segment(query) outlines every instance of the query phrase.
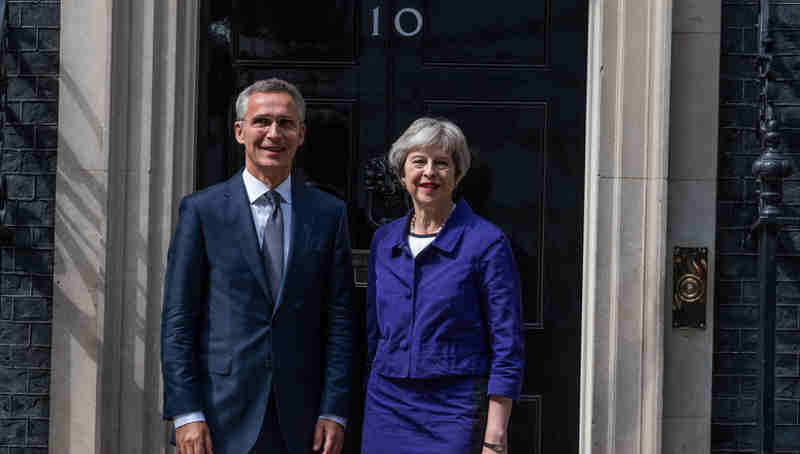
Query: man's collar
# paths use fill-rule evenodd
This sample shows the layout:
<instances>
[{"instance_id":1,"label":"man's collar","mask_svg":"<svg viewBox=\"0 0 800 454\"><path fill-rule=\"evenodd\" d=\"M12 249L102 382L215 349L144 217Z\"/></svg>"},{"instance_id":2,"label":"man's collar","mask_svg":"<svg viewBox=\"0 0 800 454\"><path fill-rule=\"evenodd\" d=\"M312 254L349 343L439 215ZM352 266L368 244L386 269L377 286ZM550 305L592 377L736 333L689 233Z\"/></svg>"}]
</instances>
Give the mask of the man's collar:
<instances>
[{"instance_id":1,"label":"man's collar","mask_svg":"<svg viewBox=\"0 0 800 454\"><path fill-rule=\"evenodd\" d=\"M249 201L252 204L265 193L272 189L271 188L251 174L246 168L243 169L242 176ZM291 204L292 197L291 184L291 173L283 182L278 185L275 189L283 198L284 203Z\"/></svg>"}]
</instances>

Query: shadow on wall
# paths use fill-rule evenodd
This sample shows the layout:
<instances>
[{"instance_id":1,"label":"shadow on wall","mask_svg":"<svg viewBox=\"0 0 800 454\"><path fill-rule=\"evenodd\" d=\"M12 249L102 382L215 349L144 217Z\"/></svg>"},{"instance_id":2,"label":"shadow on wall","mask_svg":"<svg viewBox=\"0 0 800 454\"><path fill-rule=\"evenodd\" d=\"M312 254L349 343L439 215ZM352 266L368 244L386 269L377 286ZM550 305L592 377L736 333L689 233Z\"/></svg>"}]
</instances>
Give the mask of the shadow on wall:
<instances>
[{"instance_id":1,"label":"shadow on wall","mask_svg":"<svg viewBox=\"0 0 800 454\"><path fill-rule=\"evenodd\" d=\"M146 238L150 208L139 193L130 193L140 187L138 183L152 181L151 169L144 169L137 153L111 149L107 169L86 169L86 156L105 150L103 124L69 73L62 68L60 76L61 96L78 107L83 117L80 121L91 128L94 150L84 154L63 130L58 133L57 203L55 210L55 268L53 322L52 408L52 439L67 450L85 444L92 453L96 444L104 452L157 452L148 448L161 446L164 433L151 433L148 428L156 424L161 428L158 337L161 289L153 290L147 281L164 270L150 269L147 249L153 247ZM120 276L121 282L107 282L107 276ZM75 401L83 392L96 394L86 396L86 401ZM151 198L161 198L164 194L152 194Z\"/></svg>"},{"instance_id":2,"label":"shadow on wall","mask_svg":"<svg viewBox=\"0 0 800 454\"><path fill-rule=\"evenodd\" d=\"M71 437L86 430L78 430L79 426L94 419L95 411L81 406L95 400L95 396L86 396L87 402L74 402L74 391L82 385L75 382L85 377L90 387L100 375L87 366L86 361L99 366L99 352L103 350L97 331L103 327L98 326L97 309L105 290L104 250L106 245L105 224L102 214L106 207L107 191L99 172L84 171L76 152L69 140L59 130L58 145L58 163L55 217L54 221L55 237L53 333L53 355L51 395L52 418L51 441L56 440L65 448L74 446L77 441ZM103 143L101 123L68 73L62 68L60 79L61 98L67 96L77 104L83 116L83 121L94 130L93 144L98 150ZM92 452L93 439L82 440ZM102 389L98 386L98 395Z\"/></svg>"}]
</instances>

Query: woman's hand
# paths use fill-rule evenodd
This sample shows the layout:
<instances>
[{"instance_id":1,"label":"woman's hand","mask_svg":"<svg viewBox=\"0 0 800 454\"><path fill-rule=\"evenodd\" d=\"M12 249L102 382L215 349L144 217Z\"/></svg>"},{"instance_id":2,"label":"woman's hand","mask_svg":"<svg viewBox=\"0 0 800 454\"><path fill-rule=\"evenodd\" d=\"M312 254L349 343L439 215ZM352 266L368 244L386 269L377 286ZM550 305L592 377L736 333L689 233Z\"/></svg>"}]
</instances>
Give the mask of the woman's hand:
<instances>
[{"instance_id":1,"label":"woman's hand","mask_svg":"<svg viewBox=\"0 0 800 454\"><path fill-rule=\"evenodd\" d=\"M485 436L482 450L482 454L496 454L500 453L504 454L508 454L507 438L505 433L494 432L490 435L488 430Z\"/></svg>"},{"instance_id":2,"label":"woman's hand","mask_svg":"<svg viewBox=\"0 0 800 454\"><path fill-rule=\"evenodd\" d=\"M482 454L496 454L500 453L504 454L508 454L507 437L507 428L512 406L512 400L508 397L496 395L490 395L486 429L484 437L484 444Z\"/></svg>"},{"instance_id":3,"label":"woman's hand","mask_svg":"<svg viewBox=\"0 0 800 454\"><path fill-rule=\"evenodd\" d=\"M485 442L481 454L508 454L507 444L497 444ZM488 443L492 446L487 446Z\"/></svg>"}]
</instances>

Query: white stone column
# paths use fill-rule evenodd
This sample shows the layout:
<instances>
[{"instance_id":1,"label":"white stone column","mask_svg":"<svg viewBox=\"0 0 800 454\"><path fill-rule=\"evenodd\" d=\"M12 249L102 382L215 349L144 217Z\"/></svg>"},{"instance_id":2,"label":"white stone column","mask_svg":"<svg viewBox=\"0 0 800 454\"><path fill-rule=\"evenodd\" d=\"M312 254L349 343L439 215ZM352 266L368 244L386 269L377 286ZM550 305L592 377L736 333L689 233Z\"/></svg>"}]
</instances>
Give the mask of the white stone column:
<instances>
[{"instance_id":1,"label":"white stone column","mask_svg":"<svg viewBox=\"0 0 800 454\"><path fill-rule=\"evenodd\" d=\"M672 9L671 0L590 0L590 24L584 252L580 452L584 454L657 454L661 452L665 259L666 242L669 81Z\"/></svg>"},{"instance_id":2,"label":"white stone column","mask_svg":"<svg viewBox=\"0 0 800 454\"><path fill-rule=\"evenodd\" d=\"M50 453L155 453L167 451L165 425L161 420L161 389L159 355L160 312L166 252L179 197L193 189L195 158L195 119L198 0L62 0L59 136L55 239L56 256L53 328Z\"/></svg>"},{"instance_id":3,"label":"white stone column","mask_svg":"<svg viewBox=\"0 0 800 454\"><path fill-rule=\"evenodd\" d=\"M95 452L99 435L95 422L98 415L99 371L102 346L103 312L106 298L105 277L108 192L108 157L104 146L108 141L108 112L110 55L102 44L108 42L110 3L102 0L87 2L85 8L80 7L84 0L63 0L61 4L62 24L60 47L59 124L58 163L56 187L54 289L51 385L50 440L51 452ZM89 42L99 46L90 49Z\"/></svg>"}]
</instances>

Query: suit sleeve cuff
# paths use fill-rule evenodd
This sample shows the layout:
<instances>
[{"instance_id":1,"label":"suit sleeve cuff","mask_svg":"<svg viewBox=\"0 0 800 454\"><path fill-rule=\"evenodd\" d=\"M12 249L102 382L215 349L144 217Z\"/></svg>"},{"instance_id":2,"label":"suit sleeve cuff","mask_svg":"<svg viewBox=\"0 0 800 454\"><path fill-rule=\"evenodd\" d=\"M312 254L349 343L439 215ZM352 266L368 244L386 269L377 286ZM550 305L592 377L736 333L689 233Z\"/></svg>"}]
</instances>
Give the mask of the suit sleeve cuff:
<instances>
[{"instance_id":1,"label":"suit sleeve cuff","mask_svg":"<svg viewBox=\"0 0 800 454\"><path fill-rule=\"evenodd\" d=\"M492 380L490 377L487 393L489 395L495 395L507 397L511 399L515 402L519 400L521 392L521 383L515 382L511 382L504 380Z\"/></svg>"},{"instance_id":2,"label":"suit sleeve cuff","mask_svg":"<svg viewBox=\"0 0 800 454\"><path fill-rule=\"evenodd\" d=\"M182 426L194 422L205 421L204 413L201 411L192 412L178 415L173 419L174 428L177 429Z\"/></svg>"},{"instance_id":3,"label":"suit sleeve cuff","mask_svg":"<svg viewBox=\"0 0 800 454\"><path fill-rule=\"evenodd\" d=\"M343 427L344 428L346 428L346 422L347 422L346 418L343 418L338 416L332 415L324 414L319 416L319 419L325 419L333 421L337 423Z\"/></svg>"}]
</instances>

